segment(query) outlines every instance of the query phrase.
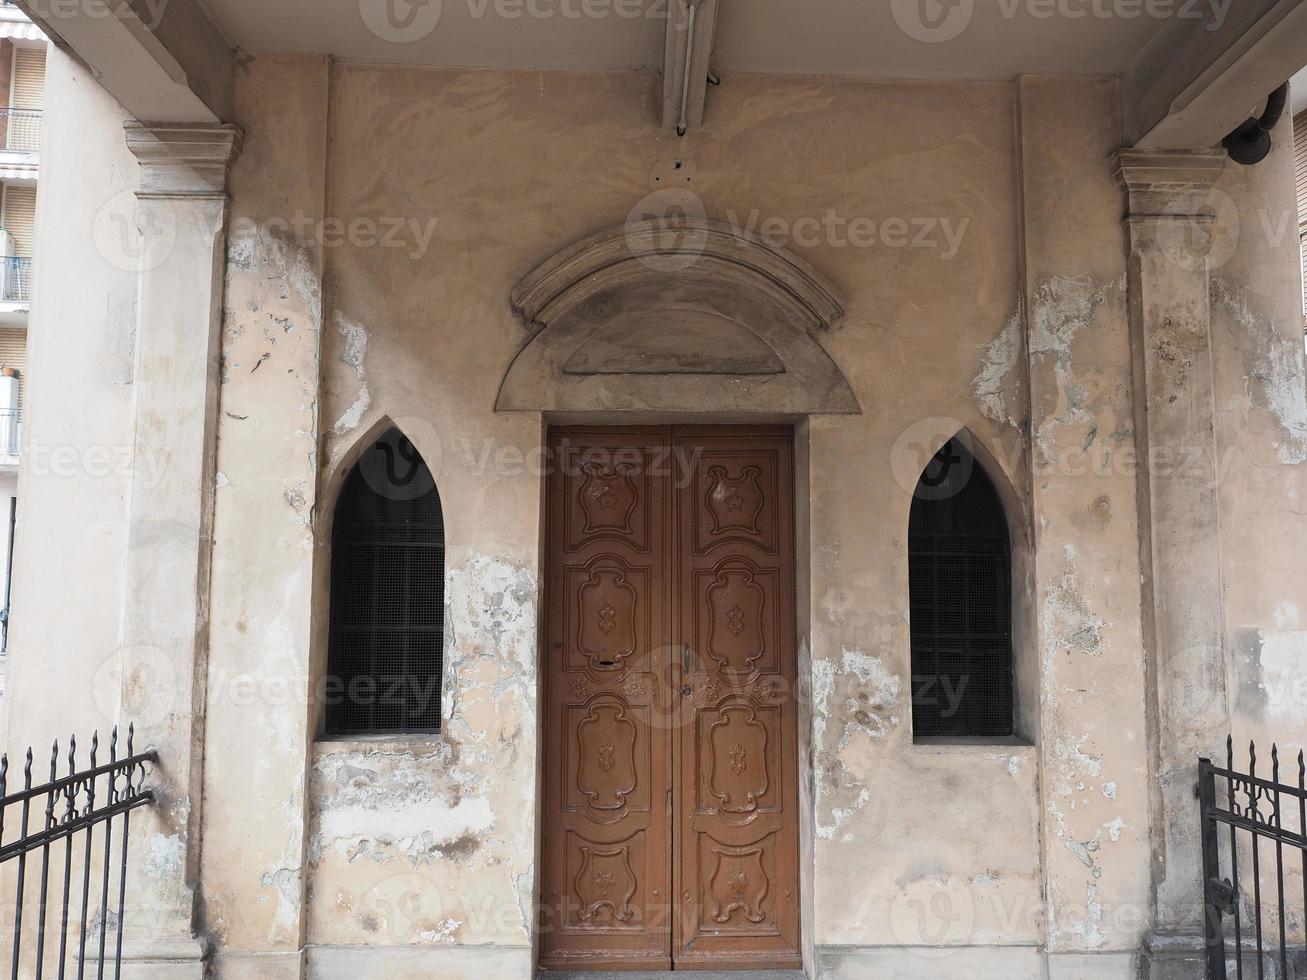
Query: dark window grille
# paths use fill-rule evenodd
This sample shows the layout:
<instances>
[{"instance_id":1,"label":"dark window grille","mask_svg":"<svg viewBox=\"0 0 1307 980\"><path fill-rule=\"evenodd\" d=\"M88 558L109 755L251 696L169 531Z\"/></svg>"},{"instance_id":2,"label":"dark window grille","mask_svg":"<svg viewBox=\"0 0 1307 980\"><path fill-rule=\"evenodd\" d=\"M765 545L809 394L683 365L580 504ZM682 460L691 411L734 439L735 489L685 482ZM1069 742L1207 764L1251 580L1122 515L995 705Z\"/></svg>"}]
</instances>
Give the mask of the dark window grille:
<instances>
[{"instance_id":1,"label":"dark window grille","mask_svg":"<svg viewBox=\"0 0 1307 980\"><path fill-rule=\"evenodd\" d=\"M411 442L396 429L390 429L367 450L345 480L336 507L332 538L330 629L325 721L327 735L439 732L444 630L444 531L440 498L430 471Z\"/></svg>"},{"instance_id":2,"label":"dark window grille","mask_svg":"<svg viewBox=\"0 0 1307 980\"><path fill-rule=\"evenodd\" d=\"M1014 728L1011 632L1011 557L1009 533L999 496L988 476L958 439L950 440L929 463L915 491L909 522L909 577L914 736L1011 736Z\"/></svg>"}]
</instances>

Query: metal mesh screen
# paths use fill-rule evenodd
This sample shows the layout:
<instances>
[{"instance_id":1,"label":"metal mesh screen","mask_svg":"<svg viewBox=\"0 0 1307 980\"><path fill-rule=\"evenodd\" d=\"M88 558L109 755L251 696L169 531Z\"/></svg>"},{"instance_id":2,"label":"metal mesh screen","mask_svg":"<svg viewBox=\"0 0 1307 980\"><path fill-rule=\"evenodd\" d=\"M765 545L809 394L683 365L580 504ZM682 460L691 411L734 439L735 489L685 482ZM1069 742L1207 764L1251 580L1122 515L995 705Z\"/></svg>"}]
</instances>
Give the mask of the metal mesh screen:
<instances>
[{"instance_id":1,"label":"metal mesh screen","mask_svg":"<svg viewBox=\"0 0 1307 980\"><path fill-rule=\"evenodd\" d=\"M439 731L443 660L444 552L443 516L438 492L427 466L409 440L393 428L368 449L346 479L337 504L332 538L330 631L326 696L326 730L328 734L377 734Z\"/></svg>"},{"instance_id":2,"label":"metal mesh screen","mask_svg":"<svg viewBox=\"0 0 1307 980\"><path fill-rule=\"evenodd\" d=\"M1013 734L1013 691L1011 634L1011 557L1008 530L999 497L991 481L962 444L953 439L931 460L916 489L909 522L909 577L914 735L1006 736Z\"/></svg>"}]
</instances>

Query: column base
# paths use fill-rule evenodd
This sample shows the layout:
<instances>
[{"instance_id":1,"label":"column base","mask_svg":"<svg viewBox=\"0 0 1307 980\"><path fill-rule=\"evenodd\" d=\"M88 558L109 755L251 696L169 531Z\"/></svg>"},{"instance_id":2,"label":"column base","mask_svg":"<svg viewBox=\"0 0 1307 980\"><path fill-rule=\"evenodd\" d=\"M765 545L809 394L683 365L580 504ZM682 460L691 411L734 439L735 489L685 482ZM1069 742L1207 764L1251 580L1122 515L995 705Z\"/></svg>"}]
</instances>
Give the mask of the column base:
<instances>
[{"instance_id":1,"label":"column base","mask_svg":"<svg viewBox=\"0 0 1307 980\"><path fill-rule=\"evenodd\" d=\"M197 939L179 940L156 940L136 942L125 942L122 952L121 974L122 980L205 980L209 950L207 944Z\"/></svg>"},{"instance_id":2,"label":"column base","mask_svg":"<svg viewBox=\"0 0 1307 980\"><path fill-rule=\"evenodd\" d=\"M1096 952L1051 952L1046 955L1046 977L1050 980L1137 980L1140 976L1140 954L1136 951L1100 951ZM1195 980L1200 974L1186 976L1186 980Z\"/></svg>"},{"instance_id":3,"label":"column base","mask_svg":"<svg viewBox=\"0 0 1307 980\"><path fill-rule=\"evenodd\" d=\"M305 975L305 955L303 950L293 950L282 952L256 952L226 951L220 948L214 954L212 975L217 980L301 980Z\"/></svg>"},{"instance_id":4,"label":"column base","mask_svg":"<svg viewBox=\"0 0 1307 980\"><path fill-rule=\"evenodd\" d=\"M1143 980L1191 980L1205 975L1205 936L1194 932L1154 934L1145 942ZM1233 978L1239 975L1238 963L1242 962L1242 976L1262 975L1273 980L1287 980L1291 978L1307 976L1307 948L1300 944L1288 946L1286 953L1288 976L1283 975L1278 947L1275 940L1268 941L1261 953L1261 974L1258 973L1258 955L1254 939L1245 936L1241 955L1236 955L1233 935L1227 931L1226 942L1227 977Z\"/></svg>"},{"instance_id":5,"label":"column base","mask_svg":"<svg viewBox=\"0 0 1307 980\"><path fill-rule=\"evenodd\" d=\"M1200 931L1154 933L1146 938L1143 949L1143 969L1140 976L1147 980L1191 980L1205 975L1206 961L1205 937Z\"/></svg>"}]
</instances>

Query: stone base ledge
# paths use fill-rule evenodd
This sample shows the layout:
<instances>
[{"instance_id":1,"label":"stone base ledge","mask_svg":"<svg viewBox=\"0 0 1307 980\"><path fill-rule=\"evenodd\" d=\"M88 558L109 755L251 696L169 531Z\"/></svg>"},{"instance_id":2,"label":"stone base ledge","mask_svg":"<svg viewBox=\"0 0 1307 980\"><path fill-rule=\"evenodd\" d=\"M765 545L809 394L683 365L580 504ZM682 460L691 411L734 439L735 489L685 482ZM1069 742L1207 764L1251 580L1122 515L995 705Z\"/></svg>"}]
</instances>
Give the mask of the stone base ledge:
<instances>
[{"instance_id":1,"label":"stone base ledge","mask_svg":"<svg viewBox=\"0 0 1307 980\"><path fill-rule=\"evenodd\" d=\"M401 946L352 946L310 945L305 948L307 975L314 980L398 980L411 977L426 980L532 980L535 973L533 952L530 947L488 946L449 946L427 947Z\"/></svg>"},{"instance_id":2,"label":"stone base ledge","mask_svg":"<svg viewBox=\"0 0 1307 980\"><path fill-rule=\"evenodd\" d=\"M300 950L276 952L224 951L220 949L215 952L209 980L305 980L304 952Z\"/></svg>"},{"instance_id":3,"label":"stone base ledge","mask_svg":"<svg viewBox=\"0 0 1307 980\"><path fill-rule=\"evenodd\" d=\"M849 946L817 947L817 980L1009 980L1139 980L1139 955L1131 950L1090 953L1046 953L1040 946L885 947Z\"/></svg>"},{"instance_id":4,"label":"stone base ledge","mask_svg":"<svg viewBox=\"0 0 1307 980\"><path fill-rule=\"evenodd\" d=\"M1135 951L1104 951L1100 952L1069 952L1047 953L1046 960L1048 980L1140 980L1140 954ZM1197 980L1200 974L1187 977L1187 980Z\"/></svg>"},{"instance_id":5,"label":"stone base ledge","mask_svg":"<svg viewBox=\"0 0 1307 980\"><path fill-rule=\"evenodd\" d=\"M1043 980L1042 951L1036 946L961 946L951 947L877 946L818 946L815 954L818 980L983 980Z\"/></svg>"},{"instance_id":6,"label":"stone base ledge","mask_svg":"<svg viewBox=\"0 0 1307 980\"><path fill-rule=\"evenodd\" d=\"M1195 932L1156 933L1148 937L1144 945L1142 980L1190 980L1205 976L1206 960L1205 937ZM1278 945L1270 942L1263 947L1261 969L1266 977L1283 980ZM1287 947L1289 977L1307 976L1307 948L1300 943ZM1245 936L1241 959L1243 977L1258 976L1257 953L1254 939ZM1232 978L1238 975L1232 926L1226 936L1227 975Z\"/></svg>"},{"instance_id":7,"label":"stone base ledge","mask_svg":"<svg viewBox=\"0 0 1307 980\"><path fill-rule=\"evenodd\" d=\"M122 949L121 976L124 980L205 980L209 949L203 941L196 939L125 942Z\"/></svg>"}]
</instances>

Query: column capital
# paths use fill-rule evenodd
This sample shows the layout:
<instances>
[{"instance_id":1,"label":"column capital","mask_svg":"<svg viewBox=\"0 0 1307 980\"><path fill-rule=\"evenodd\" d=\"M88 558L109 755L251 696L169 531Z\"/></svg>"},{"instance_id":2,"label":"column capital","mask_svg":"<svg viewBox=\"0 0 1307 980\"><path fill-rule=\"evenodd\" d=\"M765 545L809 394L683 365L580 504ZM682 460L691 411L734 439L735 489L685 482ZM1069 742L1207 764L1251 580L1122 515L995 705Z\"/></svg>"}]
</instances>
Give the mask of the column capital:
<instances>
[{"instance_id":1,"label":"column capital","mask_svg":"<svg viewBox=\"0 0 1307 980\"><path fill-rule=\"evenodd\" d=\"M1206 273L1206 261L1211 249L1216 207L1213 186L1223 171L1226 158L1223 151L1145 150L1127 148L1117 151L1115 162L1116 176L1126 190L1127 204L1125 220L1129 233L1132 254L1162 257L1181 271Z\"/></svg>"},{"instance_id":2,"label":"column capital","mask_svg":"<svg viewBox=\"0 0 1307 980\"><path fill-rule=\"evenodd\" d=\"M1213 212L1210 198L1207 193L1224 170L1226 156L1223 151L1156 150L1123 148L1116 153L1115 174L1126 190L1129 218L1152 217L1208 218Z\"/></svg>"},{"instance_id":3,"label":"column capital","mask_svg":"<svg viewBox=\"0 0 1307 980\"><path fill-rule=\"evenodd\" d=\"M239 155L243 144L243 133L239 127L229 124L149 124L132 121L124 125L126 144L139 163L141 170L138 197L144 199L225 199L226 178L231 165Z\"/></svg>"}]
</instances>

